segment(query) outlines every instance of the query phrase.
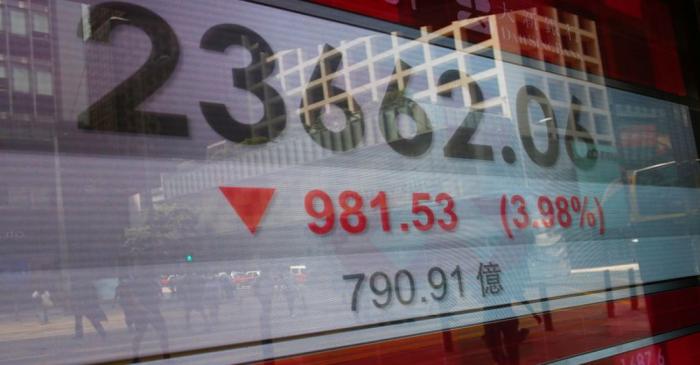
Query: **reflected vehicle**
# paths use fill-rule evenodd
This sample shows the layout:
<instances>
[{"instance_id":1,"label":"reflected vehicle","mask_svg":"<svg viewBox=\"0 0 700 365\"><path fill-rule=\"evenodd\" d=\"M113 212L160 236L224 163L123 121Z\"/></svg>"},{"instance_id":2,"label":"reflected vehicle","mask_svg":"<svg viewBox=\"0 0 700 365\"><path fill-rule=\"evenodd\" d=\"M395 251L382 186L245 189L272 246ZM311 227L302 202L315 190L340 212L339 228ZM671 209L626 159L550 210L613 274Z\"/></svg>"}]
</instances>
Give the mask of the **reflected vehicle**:
<instances>
[{"instance_id":1,"label":"reflected vehicle","mask_svg":"<svg viewBox=\"0 0 700 365\"><path fill-rule=\"evenodd\" d=\"M630 219L632 223L639 223L657 221L674 221L678 223L684 222L691 217L697 217L700 212L700 207L694 202L688 202L684 199L670 199L676 191L680 194L686 193L681 191L692 187L684 186L682 177L678 174L681 169L690 168L687 163L680 163L676 161L668 161L632 171L629 175L630 187L630 203L631 215ZM651 186L660 187L667 187L672 189L664 205L656 204L658 198L654 199L647 194L645 190L654 188ZM694 162L700 166L700 158ZM696 187L699 182L695 181Z\"/></svg>"},{"instance_id":2,"label":"reflected vehicle","mask_svg":"<svg viewBox=\"0 0 700 365\"><path fill-rule=\"evenodd\" d=\"M233 283L239 288L250 288L258 277L261 275L261 271L248 271L244 273L236 273L233 277Z\"/></svg>"},{"instance_id":3,"label":"reflected vehicle","mask_svg":"<svg viewBox=\"0 0 700 365\"><path fill-rule=\"evenodd\" d=\"M290 273L298 284L301 284L305 282L307 278L306 269L306 265L291 265L290 268Z\"/></svg>"},{"instance_id":4,"label":"reflected vehicle","mask_svg":"<svg viewBox=\"0 0 700 365\"><path fill-rule=\"evenodd\" d=\"M238 281L241 279L237 278L241 275L243 275L244 274L238 271L230 271L228 276L231 283L235 287L239 286L238 285Z\"/></svg>"},{"instance_id":5,"label":"reflected vehicle","mask_svg":"<svg viewBox=\"0 0 700 365\"><path fill-rule=\"evenodd\" d=\"M159 280L161 287L169 287L170 285L170 280L172 276L173 275L162 275Z\"/></svg>"},{"instance_id":6,"label":"reflected vehicle","mask_svg":"<svg viewBox=\"0 0 700 365\"><path fill-rule=\"evenodd\" d=\"M178 280L182 276L178 274L170 274L172 275L167 275L161 276L160 280L159 280L162 288L167 288L169 289L171 293L176 293Z\"/></svg>"}]
</instances>

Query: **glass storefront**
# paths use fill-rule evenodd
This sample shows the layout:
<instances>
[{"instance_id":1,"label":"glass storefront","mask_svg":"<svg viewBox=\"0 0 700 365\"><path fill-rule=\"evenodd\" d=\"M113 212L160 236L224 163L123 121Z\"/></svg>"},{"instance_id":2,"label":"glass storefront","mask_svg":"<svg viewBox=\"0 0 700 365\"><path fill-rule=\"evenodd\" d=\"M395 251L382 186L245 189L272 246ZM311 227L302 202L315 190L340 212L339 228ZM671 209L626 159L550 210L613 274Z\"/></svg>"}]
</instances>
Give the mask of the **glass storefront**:
<instances>
[{"instance_id":1,"label":"glass storefront","mask_svg":"<svg viewBox=\"0 0 700 365\"><path fill-rule=\"evenodd\" d=\"M302 1L154 0L144 1L0 0L0 336L0 364L245 363L310 364L482 364L579 363L634 365L694 364L700 362L700 280L700 68L698 8L694 3L653 0L322 0Z\"/></svg>"}]
</instances>

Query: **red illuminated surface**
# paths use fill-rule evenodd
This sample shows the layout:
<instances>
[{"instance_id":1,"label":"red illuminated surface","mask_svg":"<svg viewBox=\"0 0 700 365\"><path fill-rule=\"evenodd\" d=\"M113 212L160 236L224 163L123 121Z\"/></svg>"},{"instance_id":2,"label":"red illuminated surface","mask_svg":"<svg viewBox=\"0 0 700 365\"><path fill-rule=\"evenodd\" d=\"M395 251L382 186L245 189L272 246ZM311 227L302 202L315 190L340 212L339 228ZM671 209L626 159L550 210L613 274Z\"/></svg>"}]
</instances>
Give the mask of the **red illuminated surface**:
<instances>
[{"instance_id":1,"label":"red illuminated surface","mask_svg":"<svg viewBox=\"0 0 700 365\"><path fill-rule=\"evenodd\" d=\"M280 365L315 364L436 364L489 364L494 363L492 350L487 343L485 334L495 328L508 332L508 326L522 334L524 329L528 331L527 335L520 335L512 349L520 364L534 364L557 360L672 331L700 323L700 303L696 299L700 294L700 288L693 287L648 295L640 298L638 309L634 309L630 299L617 300L557 310L547 315L541 315L541 323L533 316L526 316L513 319L414 336L278 359L266 363ZM673 340L663 345L666 364L698 364L698 354L690 354L700 342L700 333ZM620 359L629 358L630 352L600 361L601 364L622 364ZM611 302L615 317L608 316ZM545 328L547 321L551 320L551 331Z\"/></svg>"},{"instance_id":2,"label":"red illuminated surface","mask_svg":"<svg viewBox=\"0 0 700 365\"><path fill-rule=\"evenodd\" d=\"M591 363L595 365L694 365L700 363L700 354L697 350L700 345L700 333L685 336L668 341L648 346L632 351L627 352Z\"/></svg>"},{"instance_id":3,"label":"red illuminated surface","mask_svg":"<svg viewBox=\"0 0 700 365\"><path fill-rule=\"evenodd\" d=\"M605 76L611 78L679 95L685 95L686 91L682 76L673 23L673 17L668 5L659 0L606 0L602 1L572 0L563 1L551 0L462 0L458 1L418 0L312 0L312 2L412 27L429 26L435 29L445 26L456 20L544 6L549 6L587 18L595 21Z\"/></svg>"}]
</instances>

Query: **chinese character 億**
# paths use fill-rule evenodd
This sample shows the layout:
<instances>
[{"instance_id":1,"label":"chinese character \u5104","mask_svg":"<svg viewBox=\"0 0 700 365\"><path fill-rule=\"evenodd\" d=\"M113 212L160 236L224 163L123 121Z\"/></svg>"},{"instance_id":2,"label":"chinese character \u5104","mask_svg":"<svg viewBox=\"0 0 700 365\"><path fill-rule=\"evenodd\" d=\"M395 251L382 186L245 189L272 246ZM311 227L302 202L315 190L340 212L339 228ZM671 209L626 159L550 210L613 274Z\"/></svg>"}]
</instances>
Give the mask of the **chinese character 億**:
<instances>
[{"instance_id":1,"label":"chinese character \u5104","mask_svg":"<svg viewBox=\"0 0 700 365\"><path fill-rule=\"evenodd\" d=\"M476 278L481 281L482 295L484 297L488 294L497 294L501 292L503 288L501 284L500 277L501 270L498 264L492 262L488 262L487 264L480 263L479 272Z\"/></svg>"}]
</instances>

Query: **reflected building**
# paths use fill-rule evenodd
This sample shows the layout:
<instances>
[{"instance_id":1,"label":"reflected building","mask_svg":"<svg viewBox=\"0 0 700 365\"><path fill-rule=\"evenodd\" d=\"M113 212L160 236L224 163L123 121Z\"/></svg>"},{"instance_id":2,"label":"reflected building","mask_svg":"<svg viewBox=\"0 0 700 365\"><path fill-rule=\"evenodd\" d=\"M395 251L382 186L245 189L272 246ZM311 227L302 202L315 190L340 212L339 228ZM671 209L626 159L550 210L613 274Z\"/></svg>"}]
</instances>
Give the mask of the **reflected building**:
<instances>
[{"instance_id":1,"label":"reflected building","mask_svg":"<svg viewBox=\"0 0 700 365\"><path fill-rule=\"evenodd\" d=\"M364 137L351 132L333 136L327 131L312 135L291 135L260 147L223 141L207 146L208 164L182 163L177 172L162 174L163 195L166 199L191 194L226 183L271 173L284 168L332 158L334 153L317 145L321 141L337 150L344 150L347 143L367 150L401 138L400 131L390 126L379 127L374 111L378 109L389 83L396 82L400 88L410 88L410 98L421 103L428 113L444 113L444 118L460 120L468 108L480 108L497 119L510 120L507 125L513 128L514 117L511 113L511 105L515 105L517 90L514 85L532 85L540 89L548 96L562 133L566 126L573 95L580 101L578 123L590 132L602 153L615 154L615 140L609 107L608 93L604 84L601 56L594 21L549 7L521 10L457 21L446 27L432 31L426 27L421 28L421 36L413 41L406 41L394 33L388 36L372 36L341 42L339 47L329 53L321 44L315 50L295 49L278 52L261 62L275 62L278 70L274 75L287 99L303 101L296 111L307 121L310 113L318 109L329 110L332 103L344 98L352 112L356 104L351 99L360 99L365 118ZM466 90L472 82L480 86L484 96L483 101L473 104L469 93L463 92L456 104L445 105L440 95L452 90ZM342 66L333 72L322 66L317 78L309 80L320 61L336 53L342 54ZM499 128L483 129L486 140L503 141L506 135L517 135L517 131ZM441 84L439 79L443 71L451 69L460 70L460 79ZM324 98L317 102L309 102L307 89L323 88ZM344 92L331 95L328 90L330 84L339 85ZM434 44L448 40L454 48L446 51ZM538 138L546 138L546 130L534 128L532 133ZM256 128L272 128L272 123L260 123ZM404 69L401 60L412 66ZM574 137L584 136L575 131ZM405 84L411 76L410 86Z\"/></svg>"},{"instance_id":2,"label":"reflected building","mask_svg":"<svg viewBox=\"0 0 700 365\"><path fill-rule=\"evenodd\" d=\"M284 138L260 145L222 141L207 146L207 162L183 161L174 171L161 174L157 195L151 189L131 197L130 220L133 227L141 224L150 207L160 203L181 204L188 207L210 204L220 185L254 186L256 181L284 176L287 190L299 189L288 196L303 197L306 192L293 181L307 181L311 175L321 187L324 181L339 181L348 173L339 167L344 157L319 144L346 151L346 145L357 146L352 168L363 174L404 170L422 172L426 175L400 185L381 187L394 193L443 190L452 192L461 199L478 201L480 192L473 184L446 174L437 179L433 173L450 172L451 165L444 156L429 156L421 160L403 158L386 148L387 142L401 138L402 132L389 126L380 126L377 116L388 85L396 81L400 89L407 88L411 99L417 101L433 119L434 132L447 128L444 119L458 124L472 107L483 109L496 126L480 129L483 140L495 145L520 145L515 117L512 113L519 85L535 85L548 97L558 121L559 135L564 135L573 95L580 100L579 123L591 133L601 153L610 156L616 154L616 144L594 21L546 7L535 8L456 21L436 31L423 27L419 38L408 41L395 34L364 37L343 42L332 52L320 45L315 49L292 49L275 53L262 62L276 62L277 71L269 78L275 80L274 86L286 100L302 101L289 115L288 125L298 118L309 121L309 114L318 109L330 110L332 103L344 99L352 113L355 99L363 111L365 119L364 136L353 133L296 133L286 130ZM573 164L545 171L528 172L524 161L509 168L492 164L466 164L463 171L474 176L503 176L522 179L526 185L529 178L544 182L553 190L578 194L571 182L582 179ZM225 245L229 237L248 237L243 228L207 215L200 220L214 222L210 227L202 227L202 240ZM342 55L341 67L334 71L318 64L336 52ZM472 83L476 83L483 91L483 101L473 103L467 91ZM459 70L459 79L440 84L440 76L447 70ZM307 90L314 87L322 89L325 96L319 101L310 101ZM273 228L281 241L287 239L286 224L301 224L285 222ZM247 239L239 238L236 255L244 256ZM546 129L533 127L534 138L546 140ZM256 129L274 128L272 123L258 123ZM292 220L305 220L291 211L285 216ZM447 102L442 94L455 90L453 99ZM299 202L291 202L278 209L293 209ZM331 84L342 90L334 95L328 91ZM607 163L604 168L618 174L618 168ZM253 129L253 135L267 135L269 131ZM223 247L218 252L225 256L231 247ZM406 69L400 60L412 67ZM361 186L372 192L372 186ZM260 247L251 241L249 247Z\"/></svg>"},{"instance_id":3,"label":"reflected building","mask_svg":"<svg viewBox=\"0 0 700 365\"><path fill-rule=\"evenodd\" d=\"M59 118L56 96L58 81L57 73L56 10L54 0L9 0L0 3L0 126L0 148L3 152L0 156L0 213L3 217L0 223L0 273L55 269L59 264L58 229L56 207L57 192L55 170L55 160L49 156L54 147L54 132ZM58 283L47 278L46 287L52 287ZM0 306L4 305L4 300L0 300Z\"/></svg>"},{"instance_id":4,"label":"reflected building","mask_svg":"<svg viewBox=\"0 0 700 365\"><path fill-rule=\"evenodd\" d=\"M5 127L0 130L0 140L10 140L15 142L25 140L50 140L52 129L57 120L57 105L55 96L57 67L55 34L55 5L53 1L45 0L24 1L12 0L4 2L0 6L0 120Z\"/></svg>"}]
</instances>

